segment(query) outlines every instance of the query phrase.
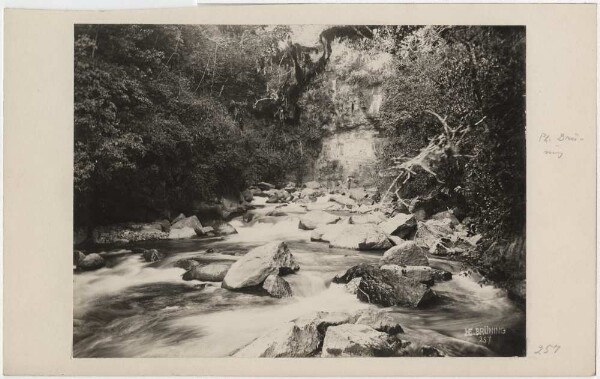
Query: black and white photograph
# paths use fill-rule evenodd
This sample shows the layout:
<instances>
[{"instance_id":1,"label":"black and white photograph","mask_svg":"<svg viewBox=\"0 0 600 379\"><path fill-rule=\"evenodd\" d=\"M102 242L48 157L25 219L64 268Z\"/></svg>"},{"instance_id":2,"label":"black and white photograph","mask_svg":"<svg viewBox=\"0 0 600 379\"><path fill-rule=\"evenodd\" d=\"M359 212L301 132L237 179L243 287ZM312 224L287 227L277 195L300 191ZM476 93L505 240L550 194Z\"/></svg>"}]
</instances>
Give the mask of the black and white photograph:
<instances>
[{"instance_id":1,"label":"black and white photograph","mask_svg":"<svg viewBox=\"0 0 600 379\"><path fill-rule=\"evenodd\" d=\"M517 25L371 25L81 24L74 25L73 298L72 358L183 357L288 358L387 357L526 357L526 27Z\"/></svg>"}]
</instances>

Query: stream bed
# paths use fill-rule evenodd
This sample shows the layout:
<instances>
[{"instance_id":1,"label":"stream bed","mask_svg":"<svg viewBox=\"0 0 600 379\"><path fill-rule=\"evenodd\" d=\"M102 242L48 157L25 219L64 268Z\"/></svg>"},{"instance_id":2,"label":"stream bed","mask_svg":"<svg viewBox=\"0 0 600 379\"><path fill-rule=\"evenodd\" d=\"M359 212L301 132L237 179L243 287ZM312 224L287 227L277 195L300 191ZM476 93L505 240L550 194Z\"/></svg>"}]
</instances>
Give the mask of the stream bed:
<instances>
[{"instance_id":1,"label":"stream bed","mask_svg":"<svg viewBox=\"0 0 600 379\"><path fill-rule=\"evenodd\" d=\"M325 243L309 241L311 232L298 229L298 214L289 213L285 216L276 217L264 216L275 205L267 205L255 211L263 216L248 224L236 218L230 222L239 232L219 240L188 239L184 240L146 241L131 246L157 249L167 256L159 262L148 263L139 255L117 248L102 248L109 253L105 267L95 271L74 273L74 324L73 357L221 357L228 356L273 328L313 311L341 311L349 313L376 306L361 302L341 285L331 283L334 276L359 263L375 263L384 252L367 252L330 248ZM398 307L387 308L400 322L407 335L425 344L442 347L449 356L515 356L525 354L525 312L508 299L504 290L479 283L479 278L461 263L430 257L430 266L452 272L454 279L432 286L439 300L425 309ZM233 262L250 249L275 240L285 240L300 267L299 272L285 277L292 287L294 297L279 299L255 293L235 292L221 288L219 283L207 283L182 280L183 268L174 267L177 261L193 258L203 262Z\"/></svg>"}]
</instances>

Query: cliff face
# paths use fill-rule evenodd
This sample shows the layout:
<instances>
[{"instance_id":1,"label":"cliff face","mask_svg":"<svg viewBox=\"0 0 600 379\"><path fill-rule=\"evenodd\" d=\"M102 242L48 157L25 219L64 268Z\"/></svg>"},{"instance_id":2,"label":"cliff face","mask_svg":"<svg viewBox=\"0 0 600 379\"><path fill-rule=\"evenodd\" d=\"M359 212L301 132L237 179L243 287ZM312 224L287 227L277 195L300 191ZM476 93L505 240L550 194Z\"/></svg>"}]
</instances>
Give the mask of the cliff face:
<instances>
[{"instance_id":1,"label":"cliff face","mask_svg":"<svg viewBox=\"0 0 600 379\"><path fill-rule=\"evenodd\" d=\"M333 96L336 112L333 125L328 125L329 134L323 139L321 152L315 164L313 177L318 180L325 181L336 181L345 182L348 177L352 177L357 185L370 186L374 184L377 177L377 153L381 140L378 136L379 109L382 103L383 95L379 86L365 90L344 84L340 85L336 80L332 80Z\"/></svg>"}]
</instances>

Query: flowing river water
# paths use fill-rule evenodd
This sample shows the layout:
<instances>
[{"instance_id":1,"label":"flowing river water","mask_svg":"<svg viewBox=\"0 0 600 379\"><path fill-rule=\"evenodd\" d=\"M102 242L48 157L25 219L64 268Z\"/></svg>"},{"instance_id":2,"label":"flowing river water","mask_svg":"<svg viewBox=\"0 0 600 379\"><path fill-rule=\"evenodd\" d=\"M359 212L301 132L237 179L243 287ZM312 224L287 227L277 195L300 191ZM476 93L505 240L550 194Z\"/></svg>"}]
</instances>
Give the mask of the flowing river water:
<instances>
[{"instance_id":1,"label":"flowing river water","mask_svg":"<svg viewBox=\"0 0 600 379\"><path fill-rule=\"evenodd\" d=\"M215 357L228 356L251 341L281 324L313 311L341 311L351 313L374 305L361 302L341 285L330 283L334 276L359 263L377 262L383 252L366 252L329 248L326 243L310 242L310 232L298 229L298 215L288 211L286 216L272 217L264 215L275 205L267 205L255 211L263 216L248 224L236 218L231 223L239 232L219 240L198 239L143 242L135 245L146 248L156 248L167 256L160 262L146 263L140 255L117 249L104 249L108 254L106 267L92 272L74 273L74 328L73 357ZM480 285L476 274L468 274L459 262L430 258L430 266L453 272L453 280L436 284L433 289L440 299L424 310L399 307L387 308L401 324L407 335L425 344L441 347L449 356L505 356L522 355L525 347L525 313L509 300L504 291L489 285ZM279 299L254 293L234 292L221 288L219 284L182 280L183 269L174 266L177 261L190 257L205 262L233 262L250 249L273 240L285 240L301 268L297 273L285 277L295 294L292 298ZM484 336L477 335L475 327L484 331Z\"/></svg>"}]
</instances>

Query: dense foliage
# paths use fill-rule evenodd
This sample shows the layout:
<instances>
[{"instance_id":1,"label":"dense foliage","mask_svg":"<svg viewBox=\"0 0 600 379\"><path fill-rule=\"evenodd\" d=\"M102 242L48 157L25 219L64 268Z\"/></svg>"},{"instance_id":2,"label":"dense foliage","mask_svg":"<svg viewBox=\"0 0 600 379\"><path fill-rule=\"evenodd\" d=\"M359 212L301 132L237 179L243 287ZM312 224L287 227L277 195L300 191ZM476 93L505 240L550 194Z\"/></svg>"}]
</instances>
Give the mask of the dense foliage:
<instances>
[{"instance_id":1,"label":"dense foliage","mask_svg":"<svg viewBox=\"0 0 600 379\"><path fill-rule=\"evenodd\" d=\"M367 47L379 51L387 49L393 56L394 70L387 75L385 84L386 100L383 106L384 132L389 141L382 156L384 167L392 165L392 158L404 156L413 157L435 136L443 131L442 123L428 111L432 111L444 117L451 127L469 126L468 131L456 150L448 152L436 170L437 177L421 171L400 187L401 196L408 198L443 193L449 201L447 207L459 206L474 220L473 225L477 230L499 238L518 235L524 232L525 212L525 29L520 27L448 27L436 26L413 29L408 27L389 27L380 29L377 37Z\"/></svg>"},{"instance_id":2,"label":"dense foliage","mask_svg":"<svg viewBox=\"0 0 600 379\"><path fill-rule=\"evenodd\" d=\"M277 181L288 175L302 174L303 164L298 158L318 154L321 130L315 124L301 126L287 122L281 103L261 101L285 92L293 84L292 64L284 42L289 32L288 27L243 26L103 25L77 25L75 32L75 214L76 224L93 224L152 218L190 209L192 202L239 191L250 183L260 180Z\"/></svg>"}]
</instances>

